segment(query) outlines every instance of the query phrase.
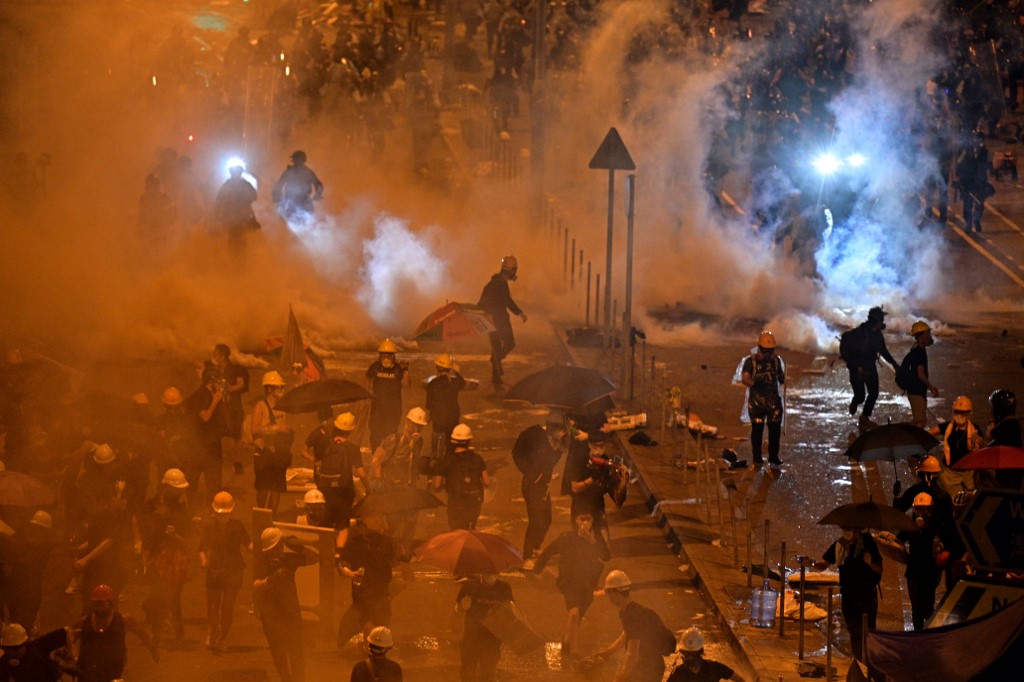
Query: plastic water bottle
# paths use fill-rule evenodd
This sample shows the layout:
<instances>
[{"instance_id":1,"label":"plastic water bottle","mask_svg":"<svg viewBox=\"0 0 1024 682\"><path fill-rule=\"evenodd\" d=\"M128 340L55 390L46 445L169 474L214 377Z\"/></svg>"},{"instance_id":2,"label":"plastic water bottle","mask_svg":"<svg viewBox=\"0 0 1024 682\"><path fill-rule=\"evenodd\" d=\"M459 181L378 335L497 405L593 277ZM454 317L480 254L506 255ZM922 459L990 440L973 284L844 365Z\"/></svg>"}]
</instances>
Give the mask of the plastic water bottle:
<instances>
[{"instance_id":1,"label":"plastic water bottle","mask_svg":"<svg viewBox=\"0 0 1024 682\"><path fill-rule=\"evenodd\" d=\"M761 588L753 590L750 599L750 614L749 621L752 626L762 628L774 628L779 593L771 587L769 580L765 578Z\"/></svg>"}]
</instances>

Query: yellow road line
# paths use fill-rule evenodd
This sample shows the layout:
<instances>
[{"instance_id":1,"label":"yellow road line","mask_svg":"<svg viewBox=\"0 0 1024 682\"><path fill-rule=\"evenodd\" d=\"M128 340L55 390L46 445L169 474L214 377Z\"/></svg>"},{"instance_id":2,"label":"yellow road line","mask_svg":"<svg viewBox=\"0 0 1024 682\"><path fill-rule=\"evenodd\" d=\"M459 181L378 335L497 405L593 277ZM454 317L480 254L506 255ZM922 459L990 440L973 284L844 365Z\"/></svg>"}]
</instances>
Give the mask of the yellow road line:
<instances>
[{"instance_id":1,"label":"yellow road line","mask_svg":"<svg viewBox=\"0 0 1024 682\"><path fill-rule=\"evenodd\" d=\"M1005 224L1023 236L1024 236L1024 229L1023 229L996 209L990 206L986 205L986 211L994 214Z\"/></svg>"},{"instance_id":2,"label":"yellow road line","mask_svg":"<svg viewBox=\"0 0 1024 682\"><path fill-rule=\"evenodd\" d=\"M983 247L956 224L950 221L949 227L984 257L1003 272L1020 287L1024 288L1024 280L1015 273Z\"/></svg>"},{"instance_id":3,"label":"yellow road line","mask_svg":"<svg viewBox=\"0 0 1024 682\"><path fill-rule=\"evenodd\" d=\"M733 199L726 191L722 190L721 195L724 200L736 211L742 216L746 214L743 210Z\"/></svg>"}]
</instances>

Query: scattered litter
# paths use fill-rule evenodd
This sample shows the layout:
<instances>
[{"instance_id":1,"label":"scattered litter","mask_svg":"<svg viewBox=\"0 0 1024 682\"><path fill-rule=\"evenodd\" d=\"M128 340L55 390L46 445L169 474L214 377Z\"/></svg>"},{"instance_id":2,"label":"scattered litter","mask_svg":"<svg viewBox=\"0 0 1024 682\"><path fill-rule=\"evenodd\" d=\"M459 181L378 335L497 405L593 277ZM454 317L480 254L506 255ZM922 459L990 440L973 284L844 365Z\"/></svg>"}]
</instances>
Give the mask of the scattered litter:
<instances>
[{"instance_id":1,"label":"scattered litter","mask_svg":"<svg viewBox=\"0 0 1024 682\"><path fill-rule=\"evenodd\" d=\"M690 570L690 566L687 564L682 564L677 567L680 572L686 573Z\"/></svg>"},{"instance_id":2,"label":"scattered litter","mask_svg":"<svg viewBox=\"0 0 1024 682\"><path fill-rule=\"evenodd\" d=\"M687 424L687 413L681 413L675 415L675 426L687 428L694 434L699 433L704 436L715 437L718 433L718 427L703 423L699 416L693 412L689 412L689 421Z\"/></svg>"},{"instance_id":3,"label":"scattered litter","mask_svg":"<svg viewBox=\"0 0 1024 682\"><path fill-rule=\"evenodd\" d=\"M628 430L647 426L648 418L646 413L641 413L631 414L624 411L610 411L606 412L607 428L613 431L624 430Z\"/></svg>"}]
</instances>

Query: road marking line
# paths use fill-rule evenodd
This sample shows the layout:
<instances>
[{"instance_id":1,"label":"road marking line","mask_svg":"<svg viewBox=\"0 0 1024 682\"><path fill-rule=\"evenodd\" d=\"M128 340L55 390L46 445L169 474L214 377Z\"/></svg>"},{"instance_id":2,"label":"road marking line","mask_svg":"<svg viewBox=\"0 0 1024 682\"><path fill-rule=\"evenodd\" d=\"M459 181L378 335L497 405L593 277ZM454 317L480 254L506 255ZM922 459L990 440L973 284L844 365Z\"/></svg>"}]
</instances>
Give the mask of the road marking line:
<instances>
[{"instance_id":1,"label":"road marking line","mask_svg":"<svg viewBox=\"0 0 1024 682\"><path fill-rule=\"evenodd\" d=\"M1024 236L1024 230L1019 226L992 206L986 206L985 208L991 213L995 215L1005 224L1010 227L1023 236Z\"/></svg>"},{"instance_id":2,"label":"road marking line","mask_svg":"<svg viewBox=\"0 0 1024 682\"><path fill-rule=\"evenodd\" d=\"M746 215L743 210L724 189L721 193L723 199L736 211L742 216Z\"/></svg>"},{"instance_id":3,"label":"road marking line","mask_svg":"<svg viewBox=\"0 0 1024 682\"><path fill-rule=\"evenodd\" d=\"M949 226L963 239L977 251L1003 272L1020 287L1024 288L1024 279L1018 276L965 232L959 226L950 221ZM1013 227L1019 231L1021 230L1015 226Z\"/></svg>"}]
</instances>

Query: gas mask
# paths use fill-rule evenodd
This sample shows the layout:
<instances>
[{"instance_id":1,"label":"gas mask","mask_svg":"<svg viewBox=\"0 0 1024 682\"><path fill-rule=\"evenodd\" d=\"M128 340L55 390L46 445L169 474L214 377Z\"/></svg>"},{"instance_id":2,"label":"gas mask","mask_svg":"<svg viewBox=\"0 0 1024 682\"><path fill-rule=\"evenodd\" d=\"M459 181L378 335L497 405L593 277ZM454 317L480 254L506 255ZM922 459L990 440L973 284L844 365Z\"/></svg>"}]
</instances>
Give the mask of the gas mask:
<instances>
[{"instance_id":1,"label":"gas mask","mask_svg":"<svg viewBox=\"0 0 1024 682\"><path fill-rule=\"evenodd\" d=\"M962 428L966 426L968 421L968 415L964 414L954 414L953 418L953 422L957 427Z\"/></svg>"},{"instance_id":2,"label":"gas mask","mask_svg":"<svg viewBox=\"0 0 1024 682\"><path fill-rule=\"evenodd\" d=\"M380 354L380 360L383 367L389 369L395 366L395 356L392 354Z\"/></svg>"}]
</instances>

